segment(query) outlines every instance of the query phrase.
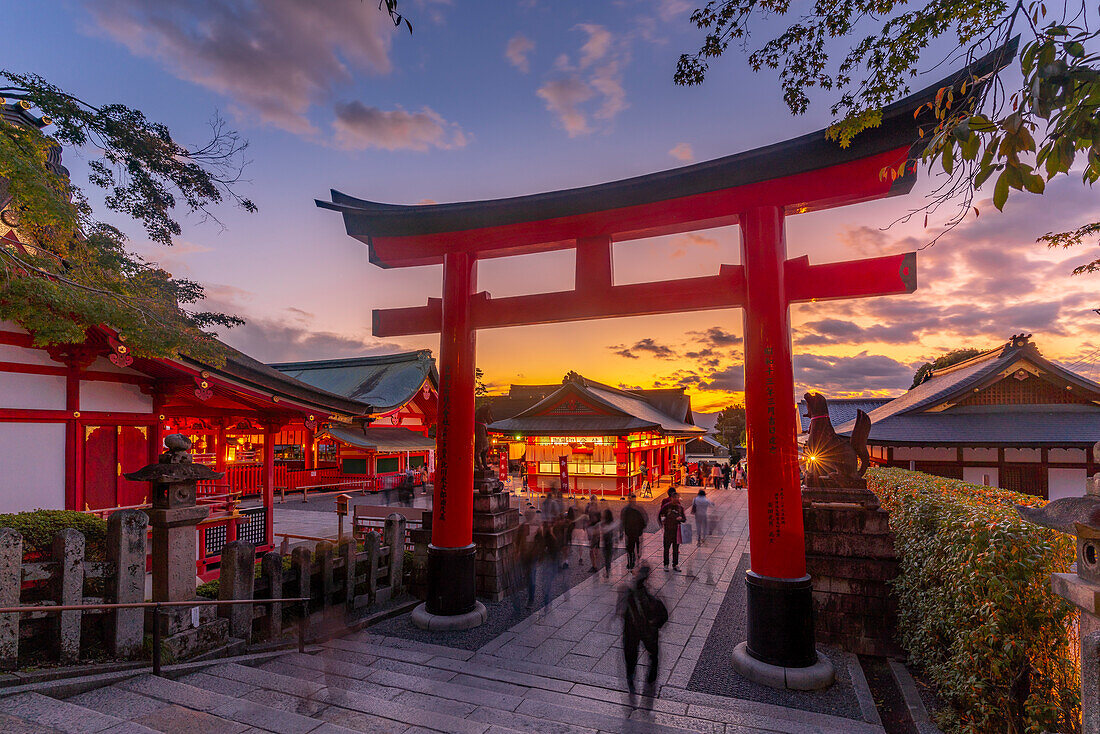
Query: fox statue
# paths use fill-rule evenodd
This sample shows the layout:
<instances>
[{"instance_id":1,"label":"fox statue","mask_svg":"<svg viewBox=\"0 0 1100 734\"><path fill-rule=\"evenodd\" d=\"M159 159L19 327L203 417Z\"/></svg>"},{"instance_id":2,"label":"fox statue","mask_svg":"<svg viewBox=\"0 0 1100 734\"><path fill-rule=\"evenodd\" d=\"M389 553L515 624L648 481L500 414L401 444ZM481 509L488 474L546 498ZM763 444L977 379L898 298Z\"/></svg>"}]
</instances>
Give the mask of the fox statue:
<instances>
[{"instance_id":1,"label":"fox statue","mask_svg":"<svg viewBox=\"0 0 1100 734\"><path fill-rule=\"evenodd\" d=\"M826 398L818 393L806 393L804 397L807 405L807 416L810 420L806 446L805 479L807 485L844 487L859 487L862 483L862 478L869 465L870 458L867 448L867 440L871 426L870 418L864 411L858 410L850 441L835 432L829 417Z\"/></svg>"}]
</instances>

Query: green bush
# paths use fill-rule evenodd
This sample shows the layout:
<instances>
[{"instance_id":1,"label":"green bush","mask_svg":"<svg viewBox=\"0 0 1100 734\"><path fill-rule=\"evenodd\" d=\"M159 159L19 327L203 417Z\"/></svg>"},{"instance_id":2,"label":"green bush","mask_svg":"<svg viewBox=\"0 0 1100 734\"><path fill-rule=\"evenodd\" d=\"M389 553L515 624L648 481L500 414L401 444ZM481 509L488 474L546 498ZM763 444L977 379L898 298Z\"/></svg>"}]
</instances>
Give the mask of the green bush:
<instances>
[{"instance_id":1,"label":"green bush","mask_svg":"<svg viewBox=\"0 0 1100 734\"><path fill-rule=\"evenodd\" d=\"M23 557L33 559L44 559L50 556L53 538L57 532L65 528L73 528L84 534L86 545L86 557L92 560L103 560L105 556L106 521L93 515L76 511L58 510L35 510L28 512L9 514L0 514L0 528L6 527L14 529L23 536Z\"/></svg>"},{"instance_id":2,"label":"green bush","mask_svg":"<svg viewBox=\"0 0 1100 734\"><path fill-rule=\"evenodd\" d=\"M904 470L876 468L867 473L868 483L889 513L901 570L893 585L899 601L899 635L913 663L920 667L949 709L941 713L939 724L950 732L1030 734L1047 731L1080 732L1079 676L1076 639L1076 610L1050 590L1049 578L1052 572L1068 572L1076 554L1072 537L1027 523L1018 517L1013 505L1044 503L1034 497Z\"/></svg>"}]
</instances>

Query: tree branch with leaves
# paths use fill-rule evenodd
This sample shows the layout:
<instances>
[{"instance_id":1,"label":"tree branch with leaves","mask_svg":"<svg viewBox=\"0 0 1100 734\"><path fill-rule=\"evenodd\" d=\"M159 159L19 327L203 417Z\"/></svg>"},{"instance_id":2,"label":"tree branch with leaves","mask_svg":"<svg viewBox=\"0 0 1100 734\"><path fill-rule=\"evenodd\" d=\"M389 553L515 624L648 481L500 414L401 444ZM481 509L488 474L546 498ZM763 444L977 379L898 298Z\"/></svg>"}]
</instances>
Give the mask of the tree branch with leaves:
<instances>
[{"instance_id":1,"label":"tree branch with leaves","mask_svg":"<svg viewBox=\"0 0 1100 734\"><path fill-rule=\"evenodd\" d=\"M940 63L969 64L988 51L1005 46L1018 34L1024 38L1017 65L1023 81L1009 90L1004 69L969 83L977 92L957 98L946 88L930 106L937 122L921 132L924 143L917 157L946 176L924 204L901 219L949 206L946 232L973 210L974 191L987 181L993 181L993 206L1003 210L1012 190L1043 194L1050 179L1075 173L1090 187L1100 176L1100 56L1095 5L1067 3L1051 14L1042 0L932 0L924 4L898 0L853 0L839 3L821 0L793 7L789 0L713 0L693 13L690 21L707 33L697 52L680 56L674 78L679 85L702 84L712 63L734 44L744 52L753 71L778 70L785 103L794 115L807 112L816 89L837 95L830 110L836 119L828 135L843 147L862 131L880 124L883 106L909 94L922 54L940 37L952 39L957 49ZM1076 247L1100 235L1100 221L1039 238L1050 247ZM752 22L776 16L795 19L782 32L758 45L750 42ZM846 40L851 45L837 60L829 48ZM1073 272L1092 272L1100 269L1099 257Z\"/></svg>"}]
</instances>

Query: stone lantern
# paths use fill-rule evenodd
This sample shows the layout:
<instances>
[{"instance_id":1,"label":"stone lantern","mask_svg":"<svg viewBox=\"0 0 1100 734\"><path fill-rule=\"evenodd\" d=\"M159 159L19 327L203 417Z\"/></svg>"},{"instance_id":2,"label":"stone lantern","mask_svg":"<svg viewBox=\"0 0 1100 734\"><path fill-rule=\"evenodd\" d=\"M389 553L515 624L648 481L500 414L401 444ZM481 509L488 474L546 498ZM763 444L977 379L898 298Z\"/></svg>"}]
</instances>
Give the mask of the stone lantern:
<instances>
[{"instance_id":1,"label":"stone lantern","mask_svg":"<svg viewBox=\"0 0 1100 734\"><path fill-rule=\"evenodd\" d=\"M1055 500L1042 507L1017 506L1018 513L1025 520L1075 536L1077 541L1077 560L1074 573L1052 573L1051 586L1053 591L1080 609L1079 622L1082 731L1086 734L1100 734L1100 473L1086 479L1086 494L1082 497L1071 497ZM1100 441L1093 446L1094 457L1100 460Z\"/></svg>"},{"instance_id":2,"label":"stone lantern","mask_svg":"<svg viewBox=\"0 0 1100 734\"><path fill-rule=\"evenodd\" d=\"M168 602L190 601L196 599L196 561L197 551L196 526L207 516L209 509L196 503L197 481L218 479L225 475L204 465L194 463L188 452L191 446L190 440L181 434L171 434L164 441L167 451L160 456L158 462L124 475L128 480L152 482L152 507L147 512L152 530L152 555L153 601ZM177 606L162 608L160 615L150 615L150 623L162 625L166 647L179 659L224 643L229 622L216 618L214 607Z\"/></svg>"}]
</instances>

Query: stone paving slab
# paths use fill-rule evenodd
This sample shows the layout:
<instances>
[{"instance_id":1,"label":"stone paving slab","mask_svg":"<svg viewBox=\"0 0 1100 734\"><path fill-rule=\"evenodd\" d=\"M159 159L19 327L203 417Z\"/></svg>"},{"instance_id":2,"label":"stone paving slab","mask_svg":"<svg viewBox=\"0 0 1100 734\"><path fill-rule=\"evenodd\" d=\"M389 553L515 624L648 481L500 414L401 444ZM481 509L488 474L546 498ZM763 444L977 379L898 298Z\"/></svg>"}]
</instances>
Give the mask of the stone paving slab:
<instances>
[{"instance_id":1,"label":"stone paving slab","mask_svg":"<svg viewBox=\"0 0 1100 734\"><path fill-rule=\"evenodd\" d=\"M505 712L489 707L479 707L468 718L469 720L504 726L522 726L524 731L534 732L536 734L596 734L597 729L566 724L559 722L512 712Z\"/></svg>"},{"instance_id":2,"label":"stone paving slab","mask_svg":"<svg viewBox=\"0 0 1100 734\"><path fill-rule=\"evenodd\" d=\"M260 671L254 668L233 664L223 664L207 668L205 672L210 675L258 687L304 697L309 697L325 687L321 684L266 671Z\"/></svg>"},{"instance_id":3,"label":"stone paving slab","mask_svg":"<svg viewBox=\"0 0 1100 734\"><path fill-rule=\"evenodd\" d=\"M130 691L113 687L106 687L90 691L65 699L69 703L80 706L126 720L133 720L170 706L166 702Z\"/></svg>"},{"instance_id":4,"label":"stone paving slab","mask_svg":"<svg viewBox=\"0 0 1100 734\"><path fill-rule=\"evenodd\" d=\"M70 734L93 734L104 731L124 723L121 719L40 694L27 692L0 699L0 713L6 714L49 728Z\"/></svg>"},{"instance_id":5,"label":"stone paving slab","mask_svg":"<svg viewBox=\"0 0 1100 734\"><path fill-rule=\"evenodd\" d=\"M60 734L61 731L45 725L32 723L20 718L6 714L0 714L0 730L6 734Z\"/></svg>"},{"instance_id":6,"label":"stone paving slab","mask_svg":"<svg viewBox=\"0 0 1100 734\"><path fill-rule=\"evenodd\" d=\"M403 723L412 726L420 726L460 734L484 734L489 727L487 725L448 715L428 712L361 694L333 689L326 689L317 694L317 700L335 706L339 706Z\"/></svg>"},{"instance_id":7,"label":"stone paving slab","mask_svg":"<svg viewBox=\"0 0 1100 734\"><path fill-rule=\"evenodd\" d=\"M117 687L191 709L208 712L232 699L228 697L178 682L151 675L143 675L118 683Z\"/></svg>"},{"instance_id":8,"label":"stone paving slab","mask_svg":"<svg viewBox=\"0 0 1100 734\"><path fill-rule=\"evenodd\" d=\"M140 718L134 722L166 734L196 734L200 731L204 734L242 734L252 728L246 724L226 720L208 713L176 705L170 705L164 708Z\"/></svg>"},{"instance_id":9,"label":"stone paving slab","mask_svg":"<svg viewBox=\"0 0 1100 734\"><path fill-rule=\"evenodd\" d=\"M321 724L316 719L260 704L243 698L233 700L214 709L211 713L217 716L253 726L278 734L306 734L317 728Z\"/></svg>"}]
</instances>

